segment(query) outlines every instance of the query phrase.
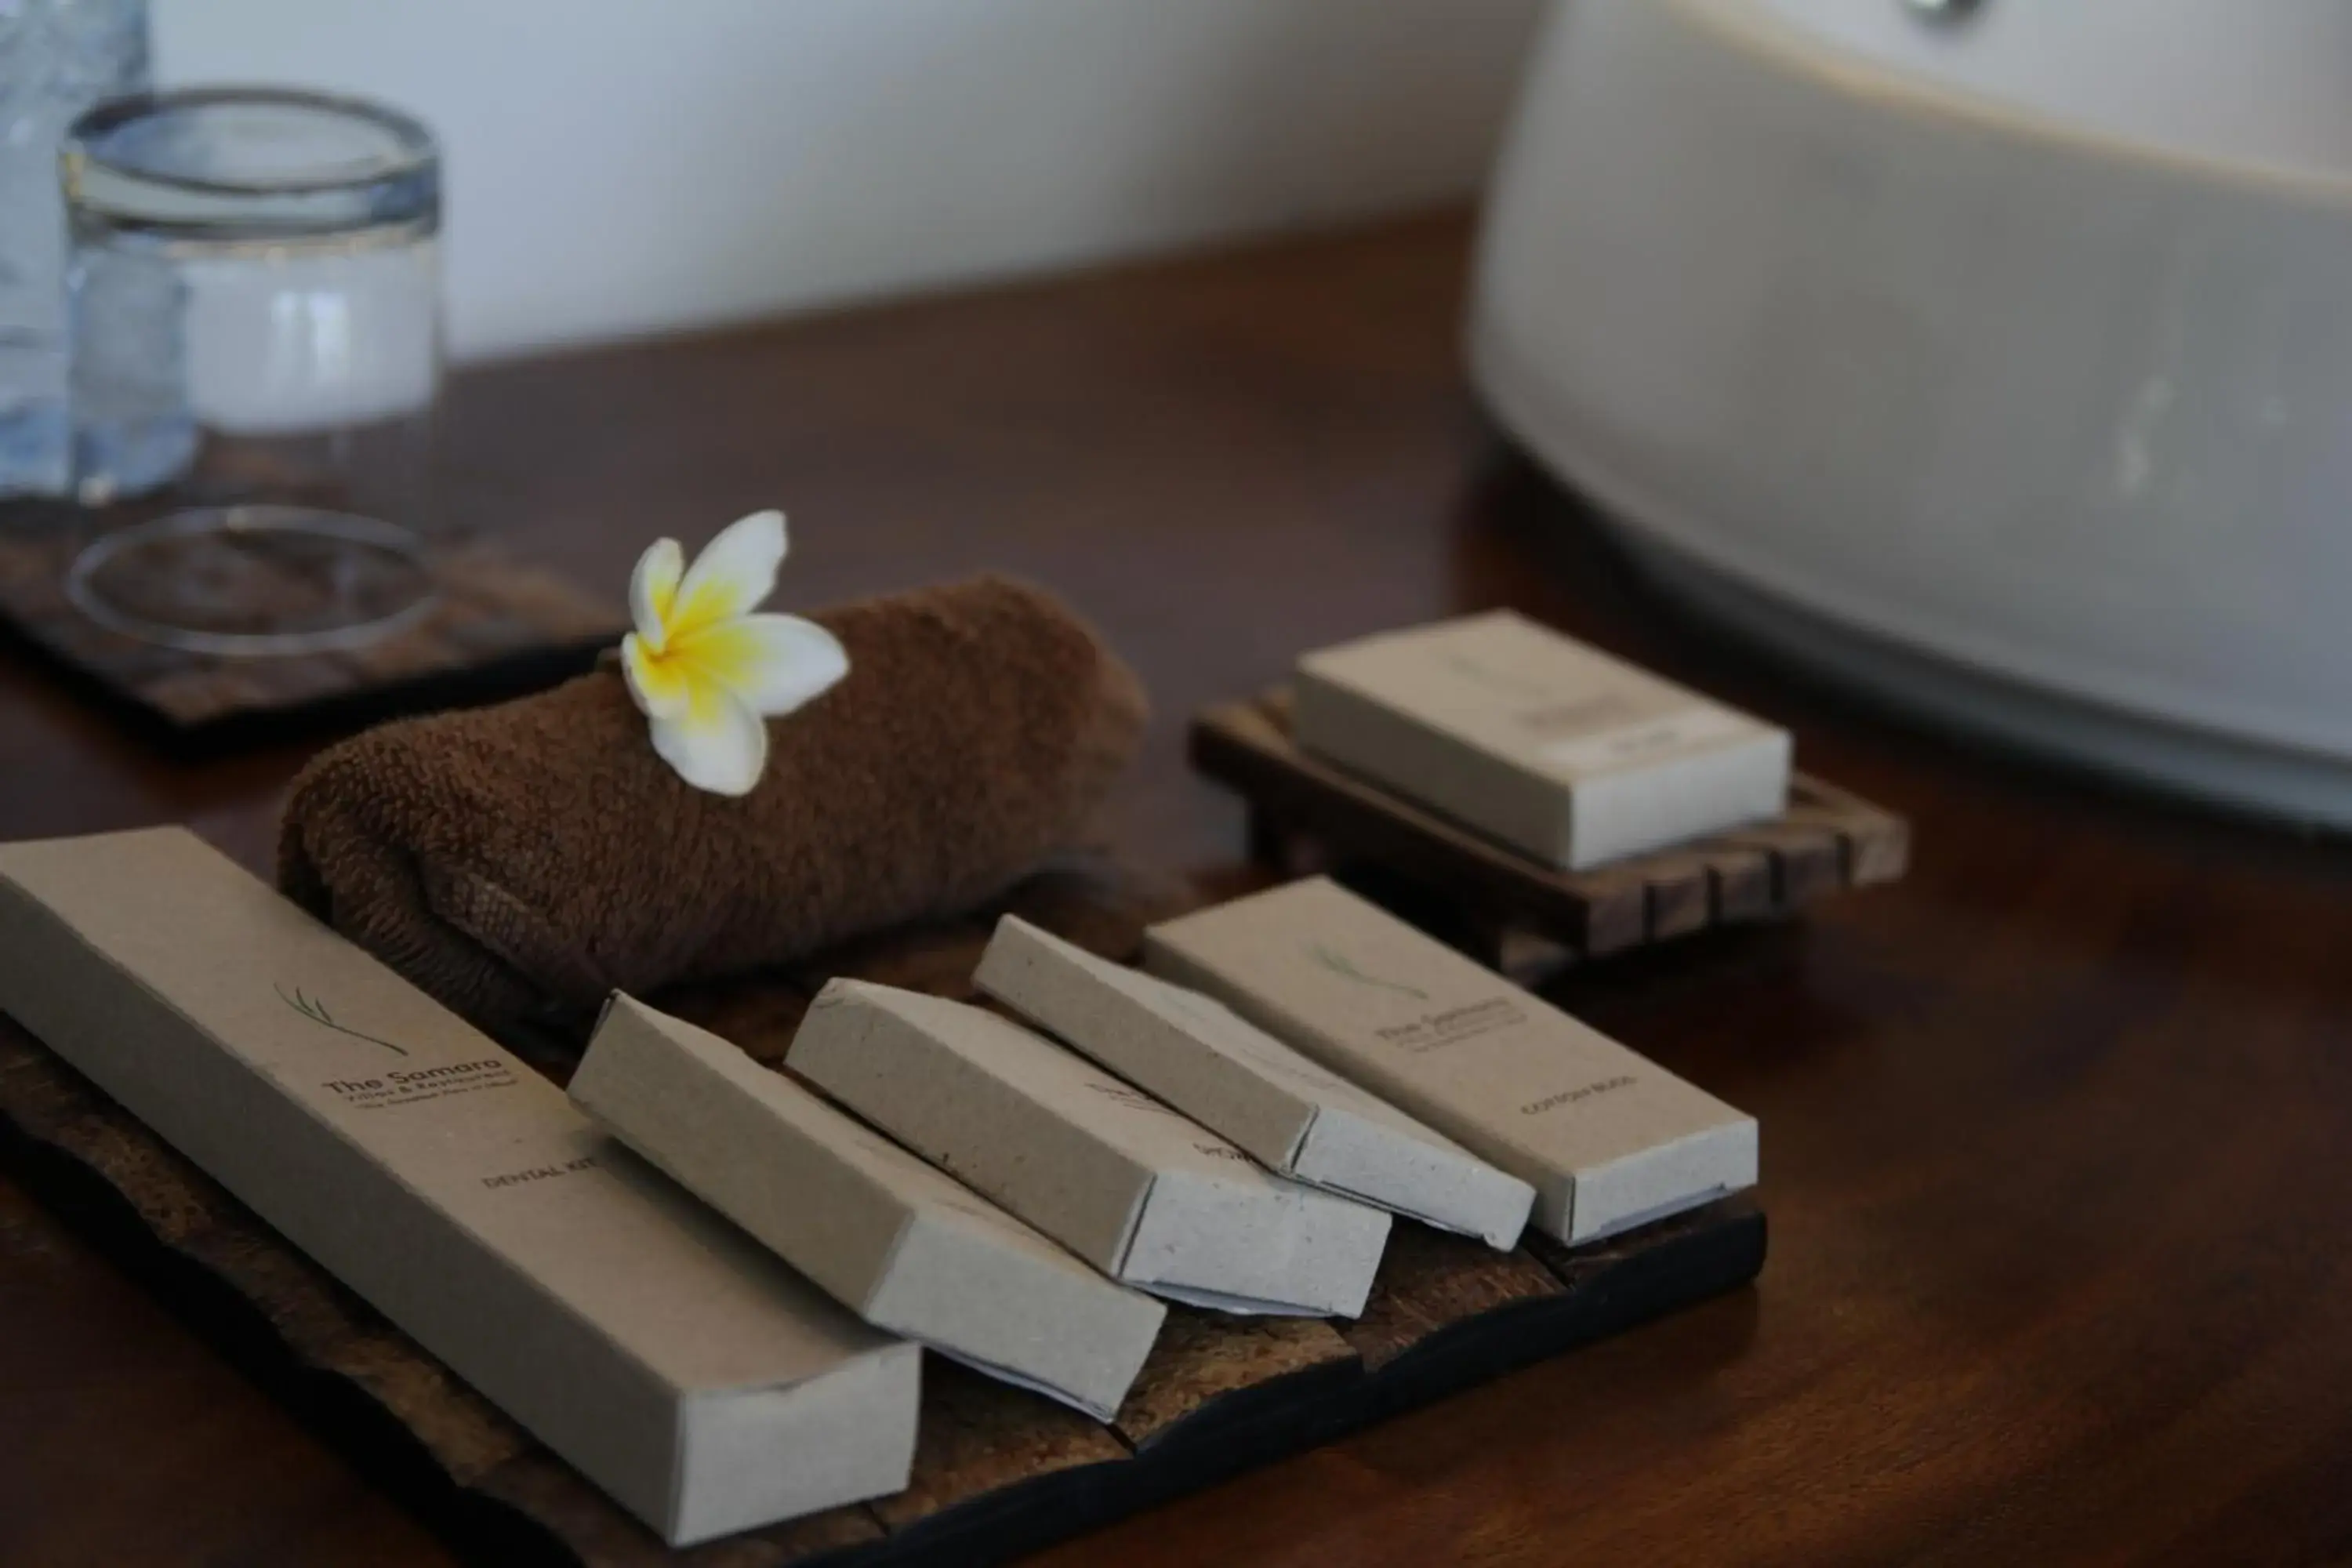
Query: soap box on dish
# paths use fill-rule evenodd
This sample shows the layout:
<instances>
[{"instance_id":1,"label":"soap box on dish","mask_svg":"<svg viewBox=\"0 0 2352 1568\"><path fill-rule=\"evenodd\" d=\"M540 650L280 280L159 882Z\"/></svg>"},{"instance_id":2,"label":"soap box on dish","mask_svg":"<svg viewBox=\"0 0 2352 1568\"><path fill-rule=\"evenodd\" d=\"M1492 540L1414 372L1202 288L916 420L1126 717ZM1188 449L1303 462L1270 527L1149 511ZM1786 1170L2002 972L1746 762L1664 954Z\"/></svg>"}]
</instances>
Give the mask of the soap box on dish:
<instances>
[{"instance_id":1,"label":"soap box on dish","mask_svg":"<svg viewBox=\"0 0 2352 1568\"><path fill-rule=\"evenodd\" d=\"M1146 963L1155 973L1209 993L1340 1075L1392 1101L1536 1189L1531 1226L1568 1243L1589 1242L1755 1184L1759 1166L1756 1121L1324 878L1312 879L1182 917L1147 932Z\"/></svg>"},{"instance_id":2,"label":"soap box on dish","mask_svg":"<svg viewBox=\"0 0 2352 1568\"><path fill-rule=\"evenodd\" d=\"M1366 1301L1391 1223L1386 1213L1273 1176L1227 1142L1057 1045L984 1009L874 984L835 978L816 997L786 1057L789 1068L864 1118L1117 1279L1177 1300L1234 1311L1357 1316Z\"/></svg>"},{"instance_id":3,"label":"soap box on dish","mask_svg":"<svg viewBox=\"0 0 2352 1568\"><path fill-rule=\"evenodd\" d=\"M988 1374L1040 1391L1106 1421L1114 1415L1148 1355L1167 1310L1157 1300L1116 1284L1062 1247L823 1100L710 1033L615 994L568 1087L572 1099L627 1142L872 1324L921 1342Z\"/></svg>"},{"instance_id":4,"label":"soap box on dish","mask_svg":"<svg viewBox=\"0 0 2352 1568\"><path fill-rule=\"evenodd\" d=\"M899 1490L909 1476L919 1400L919 1350L873 1331L593 1126L555 1087L408 983L181 828L0 846L0 1006L454 1371L675 1545Z\"/></svg>"},{"instance_id":5,"label":"soap box on dish","mask_svg":"<svg viewBox=\"0 0 2352 1568\"><path fill-rule=\"evenodd\" d=\"M1318 1065L1208 997L1087 952L1009 914L1001 920L974 977L982 990L1046 1031L1208 1128L1281 1174L1454 1231L1477 1236L1499 1249L1515 1245L1535 1197L1529 1184L1496 1169L1391 1105Z\"/></svg>"},{"instance_id":6,"label":"soap box on dish","mask_svg":"<svg viewBox=\"0 0 2352 1568\"><path fill-rule=\"evenodd\" d=\"M1551 864L1578 870L1784 812L1792 752L1789 734L1506 610L1360 639L1304 656L1297 669L1291 731L1298 745Z\"/></svg>"}]
</instances>

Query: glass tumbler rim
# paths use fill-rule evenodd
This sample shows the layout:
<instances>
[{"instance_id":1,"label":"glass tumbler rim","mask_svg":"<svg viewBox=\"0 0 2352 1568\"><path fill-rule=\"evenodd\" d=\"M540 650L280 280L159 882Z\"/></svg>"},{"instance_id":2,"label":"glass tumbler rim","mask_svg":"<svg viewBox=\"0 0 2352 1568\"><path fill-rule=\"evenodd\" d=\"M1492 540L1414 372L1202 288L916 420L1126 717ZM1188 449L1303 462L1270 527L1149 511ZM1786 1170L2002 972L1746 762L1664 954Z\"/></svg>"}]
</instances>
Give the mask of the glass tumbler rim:
<instances>
[{"instance_id":1,"label":"glass tumbler rim","mask_svg":"<svg viewBox=\"0 0 2352 1568\"><path fill-rule=\"evenodd\" d=\"M438 224L439 151L430 130L415 118L385 103L357 96L270 85L212 85L127 95L98 102L70 123L60 148L60 174L71 208L110 221L151 228L328 233L394 224ZM260 161L242 170L235 163L236 138L191 142L185 165L174 167L171 140L126 138L124 132L184 119L200 127L205 115L224 111L280 116L257 121L261 141L285 145L306 134L341 133L344 146L322 145L308 163Z\"/></svg>"}]
</instances>

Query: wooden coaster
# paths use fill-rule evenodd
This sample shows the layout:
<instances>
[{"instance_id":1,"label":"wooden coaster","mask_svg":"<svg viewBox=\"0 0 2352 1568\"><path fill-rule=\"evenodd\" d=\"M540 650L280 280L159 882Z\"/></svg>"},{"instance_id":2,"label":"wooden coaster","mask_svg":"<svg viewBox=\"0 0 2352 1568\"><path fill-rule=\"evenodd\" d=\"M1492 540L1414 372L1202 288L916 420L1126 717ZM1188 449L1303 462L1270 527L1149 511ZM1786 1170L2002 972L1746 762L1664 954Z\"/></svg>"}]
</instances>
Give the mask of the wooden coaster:
<instances>
[{"instance_id":1,"label":"wooden coaster","mask_svg":"<svg viewBox=\"0 0 2352 1568\"><path fill-rule=\"evenodd\" d=\"M1547 866L1303 751L1291 740L1288 690L1278 688L1256 700L1205 709L1191 725L1191 756L1196 769L1238 791L1249 803L1251 853L1286 876L1328 871L1392 879L1441 908L1411 911L1513 979L1532 984L1568 962L1616 953L1717 926L1783 917L1820 896L1899 879L1908 865L1909 829L1905 820L1817 778L1794 774L1789 809L1781 817L1582 872Z\"/></svg>"},{"instance_id":2,"label":"wooden coaster","mask_svg":"<svg viewBox=\"0 0 2352 1568\"><path fill-rule=\"evenodd\" d=\"M494 543L478 542L445 549L427 560L438 598L418 624L360 648L289 657L224 657L180 651L100 626L67 600L64 581L83 537L72 528L32 519L14 523L0 517L0 623L97 700L156 742L177 751L215 750L329 728L354 728L407 712L492 700L538 689L584 669L626 629L620 611Z\"/></svg>"},{"instance_id":3,"label":"wooden coaster","mask_svg":"<svg viewBox=\"0 0 2352 1568\"><path fill-rule=\"evenodd\" d=\"M795 1568L818 1563L871 1568L1000 1562L1527 1363L1743 1286L1763 1267L1765 1218L1748 1198L1725 1201L1586 1248L1500 1252L1399 1220L1366 1312L1358 1320L1239 1318L1178 1306L1116 1419L1097 1424L1036 1395L927 1359L920 1436L910 1487L896 1496L674 1552L11 1021L0 1016L0 1158L267 1385L299 1398L329 1385L337 1445L476 1556L505 1562L553 1552L593 1568ZM970 931L994 910L971 921L906 931L782 973L670 994L660 1004L717 1029L761 1059L775 1058L812 986L853 969L958 991L970 957ZM1139 895L1123 910L1102 879L1063 869L1034 879L1001 902L1108 957L1129 953L1160 900Z\"/></svg>"}]
</instances>

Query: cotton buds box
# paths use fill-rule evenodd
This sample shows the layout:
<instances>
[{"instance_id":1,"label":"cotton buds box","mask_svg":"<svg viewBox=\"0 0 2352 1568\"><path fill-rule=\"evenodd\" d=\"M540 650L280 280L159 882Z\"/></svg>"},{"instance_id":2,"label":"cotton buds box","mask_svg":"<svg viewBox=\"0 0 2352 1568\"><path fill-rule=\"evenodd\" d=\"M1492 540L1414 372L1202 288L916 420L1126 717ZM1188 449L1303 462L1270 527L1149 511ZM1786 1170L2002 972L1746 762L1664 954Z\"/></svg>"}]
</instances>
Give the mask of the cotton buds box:
<instances>
[{"instance_id":1,"label":"cotton buds box","mask_svg":"<svg viewBox=\"0 0 2352 1568\"><path fill-rule=\"evenodd\" d=\"M1166 1310L1160 1302L1118 1284L1019 1220L724 1040L621 995L612 1000L570 1085L571 1097L630 1144L873 1325L916 1339L988 1374L1041 1391L1103 1420L1114 1415L1150 1352Z\"/></svg>"},{"instance_id":2,"label":"cotton buds box","mask_svg":"<svg viewBox=\"0 0 2352 1568\"><path fill-rule=\"evenodd\" d=\"M1758 1128L1751 1119L1330 881L1318 877L1154 926L1147 935L1146 965L1157 974L1209 993L1337 1073L1394 1103L1535 1189L1532 1226L1566 1243L1588 1242L1754 1184L1758 1169Z\"/></svg>"},{"instance_id":3,"label":"cotton buds box","mask_svg":"<svg viewBox=\"0 0 2352 1568\"><path fill-rule=\"evenodd\" d=\"M787 1066L866 1120L1116 1279L1177 1300L1234 1311L1354 1316L1362 1310L1388 1233L1387 1214L1273 1176L1229 1142L1055 1044L981 1008L871 984L835 979L817 996L787 1056Z\"/></svg>"},{"instance_id":4,"label":"cotton buds box","mask_svg":"<svg viewBox=\"0 0 2352 1568\"><path fill-rule=\"evenodd\" d=\"M1516 1242L1534 1198L1531 1188L1259 1029L1210 998L1095 955L1009 915L1001 921L976 974L980 987L1047 1032L1223 1136L1276 1173L1507 1248Z\"/></svg>"}]
</instances>

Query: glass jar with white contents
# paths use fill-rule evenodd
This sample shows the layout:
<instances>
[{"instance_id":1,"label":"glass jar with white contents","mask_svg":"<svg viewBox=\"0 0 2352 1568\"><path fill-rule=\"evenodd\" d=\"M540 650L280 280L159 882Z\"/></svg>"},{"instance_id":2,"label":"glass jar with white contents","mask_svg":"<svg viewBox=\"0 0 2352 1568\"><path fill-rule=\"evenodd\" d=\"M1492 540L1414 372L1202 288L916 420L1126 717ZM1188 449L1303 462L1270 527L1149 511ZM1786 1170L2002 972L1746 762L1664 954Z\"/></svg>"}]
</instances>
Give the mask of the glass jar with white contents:
<instances>
[{"instance_id":1,"label":"glass jar with white contents","mask_svg":"<svg viewBox=\"0 0 2352 1568\"><path fill-rule=\"evenodd\" d=\"M282 89L207 89L120 99L86 113L69 131L60 159L69 216L75 492L103 525L69 571L68 597L102 626L171 646L215 654L289 654L362 646L415 623L432 609L432 420L440 384L439 158L429 132L410 117L374 103Z\"/></svg>"}]
</instances>

